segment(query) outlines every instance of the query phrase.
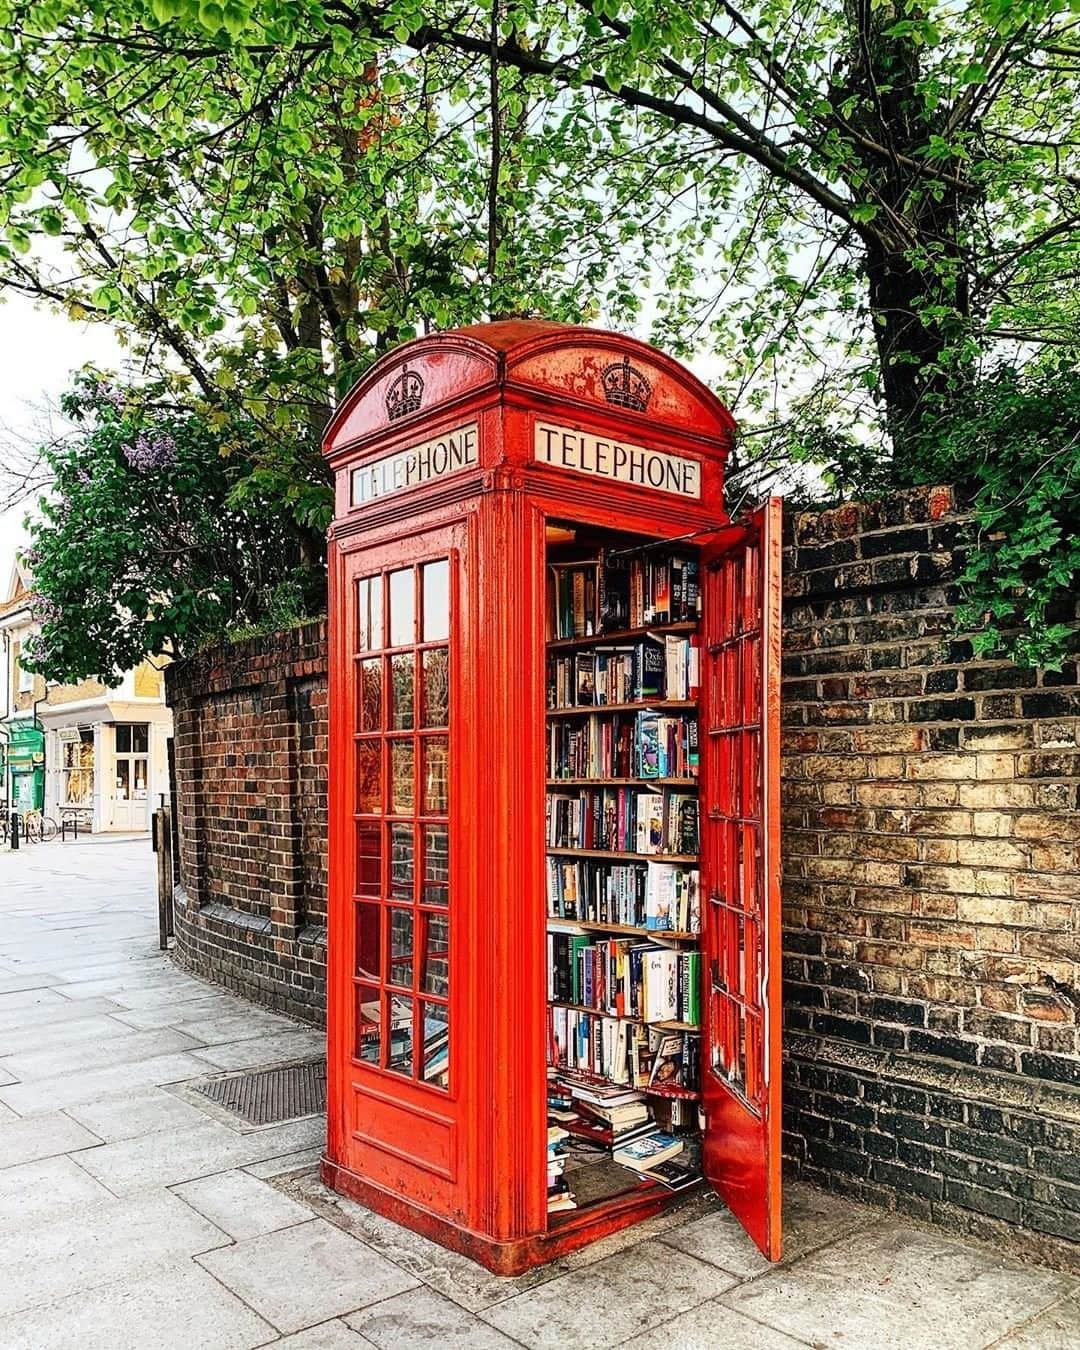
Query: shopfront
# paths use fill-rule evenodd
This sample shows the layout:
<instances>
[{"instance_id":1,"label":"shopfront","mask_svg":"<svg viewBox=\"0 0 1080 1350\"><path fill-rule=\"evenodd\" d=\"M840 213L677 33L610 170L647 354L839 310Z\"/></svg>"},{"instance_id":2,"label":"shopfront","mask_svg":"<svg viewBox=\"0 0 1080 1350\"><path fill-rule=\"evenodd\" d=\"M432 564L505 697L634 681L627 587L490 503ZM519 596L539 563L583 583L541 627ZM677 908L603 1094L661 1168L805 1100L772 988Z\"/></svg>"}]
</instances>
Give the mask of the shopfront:
<instances>
[{"instance_id":1,"label":"shopfront","mask_svg":"<svg viewBox=\"0 0 1080 1350\"><path fill-rule=\"evenodd\" d=\"M30 721L14 721L9 724L9 739L5 750L6 758L7 790L10 808L22 814L43 809L45 780L45 744L43 732Z\"/></svg>"},{"instance_id":2,"label":"shopfront","mask_svg":"<svg viewBox=\"0 0 1080 1350\"><path fill-rule=\"evenodd\" d=\"M167 708L107 703L100 709L43 711L50 750L46 789L47 815L77 821L81 829L97 832L142 832L149 829L152 810L168 789L167 746L172 720Z\"/></svg>"}]
</instances>

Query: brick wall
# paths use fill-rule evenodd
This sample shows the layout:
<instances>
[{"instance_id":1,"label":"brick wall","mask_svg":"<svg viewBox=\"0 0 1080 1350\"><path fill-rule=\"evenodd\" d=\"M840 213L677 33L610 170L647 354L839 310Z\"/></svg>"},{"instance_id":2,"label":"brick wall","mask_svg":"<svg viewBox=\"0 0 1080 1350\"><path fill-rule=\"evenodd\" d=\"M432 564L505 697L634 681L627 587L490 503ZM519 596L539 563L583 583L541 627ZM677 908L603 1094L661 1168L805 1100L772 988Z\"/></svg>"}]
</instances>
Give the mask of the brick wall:
<instances>
[{"instance_id":1,"label":"brick wall","mask_svg":"<svg viewBox=\"0 0 1080 1350\"><path fill-rule=\"evenodd\" d=\"M807 1176L932 1217L977 1228L982 1217L1018 1222L1047 1234L1080 1240L1080 1067L1076 1024L1080 999L1080 798L1080 693L1075 665L1044 674L973 658L971 644L952 629L950 585L970 532L948 489L937 488L789 519L784 640L784 872L787 1059L786 1148L794 1165Z\"/></svg>"},{"instance_id":2,"label":"brick wall","mask_svg":"<svg viewBox=\"0 0 1080 1350\"><path fill-rule=\"evenodd\" d=\"M257 639L217 647L167 669L166 682L175 720L176 795L180 860L175 921L177 959L196 973L269 1006L321 1024L325 1016L325 873L327 725L325 625L318 623Z\"/></svg>"},{"instance_id":3,"label":"brick wall","mask_svg":"<svg viewBox=\"0 0 1080 1350\"><path fill-rule=\"evenodd\" d=\"M947 489L937 488L788 519L784 652L785 1150L791 1168L815 1181L1001 1240L1020 1225L1047 1249L1080 1234L1080 1064L1077 1042L1080 942L1080 691L1073 665L1059 674L1019 671L1004 662L973 661L970 644L952 630L950 585L969 528ZM166 676L176 713L184 888L176 931L180 960L230 988L313 1020L322 1020L325 901L325 659L321 626L209 652Z\"/></svg>"}]
</instances>

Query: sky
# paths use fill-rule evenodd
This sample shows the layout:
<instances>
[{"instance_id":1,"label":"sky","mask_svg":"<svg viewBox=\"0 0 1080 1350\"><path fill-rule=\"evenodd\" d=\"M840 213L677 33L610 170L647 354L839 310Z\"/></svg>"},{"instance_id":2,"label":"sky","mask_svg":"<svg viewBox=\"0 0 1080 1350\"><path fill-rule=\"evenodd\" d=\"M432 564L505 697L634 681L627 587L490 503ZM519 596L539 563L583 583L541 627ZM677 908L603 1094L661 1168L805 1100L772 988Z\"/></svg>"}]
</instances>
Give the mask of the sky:
<instances>
[{"instance_id":1,"label":"sky","mask_svg":"<svg viewBox=\"0 0 1080 1350\"><path fill-rule=\"evenodd\" d=\"M44 422L44 410L56 405L73 372L88 362L107 368L120 368L125 355L110 331L100 325L77 323L26 298L8 292L0 305L0 352L4 353L0 368L0 457L6 454L11 439L31 436ZM15 551L25 539L22 523L27 508L19 507L0 516L0 590L5 598Z\"/></svg>"}]
</instances>

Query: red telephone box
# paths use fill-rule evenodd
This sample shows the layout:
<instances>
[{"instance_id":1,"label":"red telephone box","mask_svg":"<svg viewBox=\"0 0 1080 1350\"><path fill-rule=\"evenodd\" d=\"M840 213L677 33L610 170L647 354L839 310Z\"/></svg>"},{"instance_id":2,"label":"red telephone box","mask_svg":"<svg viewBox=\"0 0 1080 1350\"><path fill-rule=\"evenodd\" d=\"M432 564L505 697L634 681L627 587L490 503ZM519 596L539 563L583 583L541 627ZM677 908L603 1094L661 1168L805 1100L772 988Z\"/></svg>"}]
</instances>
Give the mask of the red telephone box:
<instances>
[{"instance_id":1,"label":"red telephone box","mask_svg":"<svg viewBox=\"0 0 1080 1350\"><path fill-rule=\"evenodd\" d=\"M770 1258L780 1257L780 987L778 827L779 501L735 525L726 518L721 488L734 421L710 391L681 366L647 345L609 332L514 320L411 341L377 363L340 406L323 443L337 486L330 545L330 885L328 991L328 1141L322 1176L334 1188L501 1273L516 1273L665 1209L699 1169ZM612 1156L645 1135L677 1154L633 1171Z\"/></svg>"}]
</instances>

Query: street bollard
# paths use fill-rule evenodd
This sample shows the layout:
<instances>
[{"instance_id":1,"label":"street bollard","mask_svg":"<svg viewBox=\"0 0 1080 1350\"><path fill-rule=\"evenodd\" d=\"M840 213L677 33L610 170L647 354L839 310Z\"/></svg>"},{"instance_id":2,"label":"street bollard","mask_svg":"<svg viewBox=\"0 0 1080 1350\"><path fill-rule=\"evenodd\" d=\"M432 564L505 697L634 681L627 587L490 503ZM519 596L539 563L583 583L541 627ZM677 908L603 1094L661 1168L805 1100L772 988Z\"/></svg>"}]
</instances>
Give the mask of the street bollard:
<instances>
[{"instance_id":1,"label":"street bollard","mask_svg":"<svg viewBox=\"0 0 1080 1350\"><path fill-rule=\"evenodd\" d=\"M13 811L11 814L10 826L11 848L16 851L19 847L19 836L20 818L17 812Z\"/></svg>"}]
</instances>

